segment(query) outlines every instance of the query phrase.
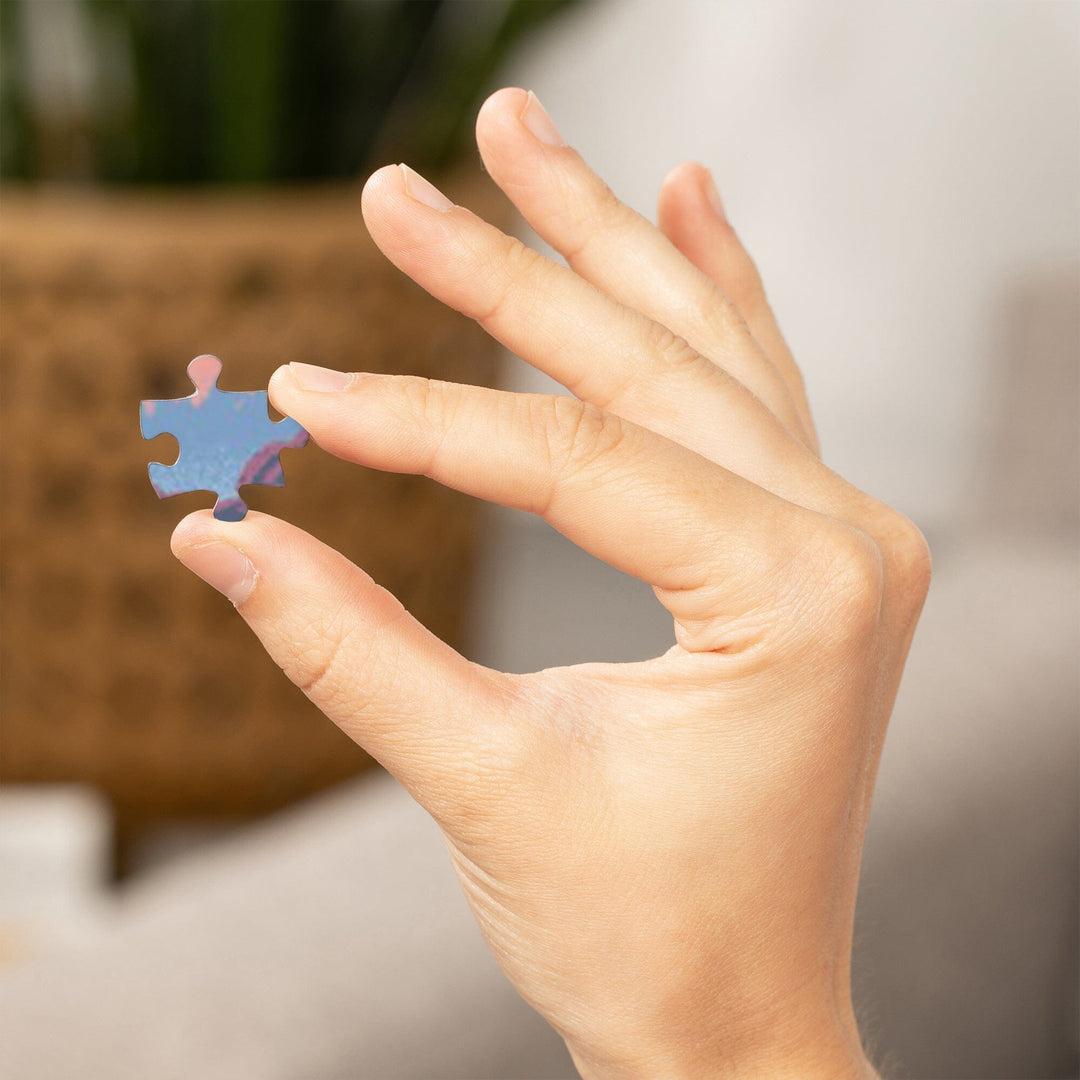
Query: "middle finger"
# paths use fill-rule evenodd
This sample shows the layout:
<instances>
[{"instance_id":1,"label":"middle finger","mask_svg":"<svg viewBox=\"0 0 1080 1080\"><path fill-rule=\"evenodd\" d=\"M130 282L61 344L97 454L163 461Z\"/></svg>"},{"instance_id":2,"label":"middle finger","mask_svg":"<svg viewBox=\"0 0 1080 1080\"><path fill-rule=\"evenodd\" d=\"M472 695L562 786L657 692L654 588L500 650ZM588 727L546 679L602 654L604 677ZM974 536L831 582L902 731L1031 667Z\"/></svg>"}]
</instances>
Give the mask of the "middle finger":
<instances>
[{"instance_id":1,"label":"middle finger","mask_svg":"<svg viewBox=\"0 0 1080 1080\"><path fill-rule=\"evenodd\" d=\"M371 236L391 261L437 298L474 319L505 346L570 389L578 397L680 443L760 484L768 480L762 472L779 473L801 444L776 419L765 402L662 325L613 299L568 269L536 253L468 211L454 205L419 175L403 166L388 166L374 173L363 190L363 212Z\"/></svg>"}]
</instances>

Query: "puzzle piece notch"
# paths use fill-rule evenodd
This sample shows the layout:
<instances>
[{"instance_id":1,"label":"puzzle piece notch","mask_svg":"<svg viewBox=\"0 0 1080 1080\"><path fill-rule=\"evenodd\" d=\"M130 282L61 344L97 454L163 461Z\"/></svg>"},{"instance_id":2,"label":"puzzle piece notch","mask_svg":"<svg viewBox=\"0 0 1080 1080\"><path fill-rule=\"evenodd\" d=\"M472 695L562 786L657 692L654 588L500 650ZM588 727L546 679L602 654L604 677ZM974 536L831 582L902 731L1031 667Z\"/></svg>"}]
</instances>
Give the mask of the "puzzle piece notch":
<instances>
[{"instance_id":1,"label":"puzzle piece notch","mask_svg":"<svg viewBox=\"0 0 1080 1080\"><path fill-rule=\"evenodd\" d=\"M186 370L196 390L191 396L175 399L145 400L140 403L140 429L145 440L167 433L177 438L181 449L174 464L149 463L150 482L160 499L199 489L214 492L219 496L212 512L218 520L236 521L244 518L248 508L237 490L245 484L285 485L279 455L282 449L307 445L309 434L290 417L276 422L269 419L267 391L233 392L218 390L217 383L223 364L216 356L205 354L192 359Z\"/></svg>"}]
</instances>

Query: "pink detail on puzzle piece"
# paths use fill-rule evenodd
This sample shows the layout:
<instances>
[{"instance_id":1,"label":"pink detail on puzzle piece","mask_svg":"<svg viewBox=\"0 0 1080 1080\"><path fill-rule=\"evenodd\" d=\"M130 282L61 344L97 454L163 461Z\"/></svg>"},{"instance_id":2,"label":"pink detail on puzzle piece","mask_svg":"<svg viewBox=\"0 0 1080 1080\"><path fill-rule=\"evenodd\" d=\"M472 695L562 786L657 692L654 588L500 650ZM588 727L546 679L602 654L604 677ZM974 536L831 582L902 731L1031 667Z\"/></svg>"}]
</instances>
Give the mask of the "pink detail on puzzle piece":
<instances>
[{"instance_id":1,"label":"pink detail on puzzle piece","mask_svg":"<svg viewBox=\"0 0 1080 1080\"><path fill-rule=\"evenodd\" d=\"M222 368L222 361L215 356L208 354L203 354L192 360L187 367L188 376L196 387L196 391L190 398L193 407L199 407L207 400L210 393L215 387Z\"/></svg>"},{"instance_id":2,"label":"pink detail on puzzle piece","mask_svg":"<svg viewBox=\"0 0 1080 1080\"><path fill-rule=\"evenodd\" d=\"M262 448L248 460L240 477L238 487L247 484L259 484L271 486L282 486L284 482L282 467L278 456L283 448L304 446L308 440L307 432L300 432L291 439L283 442L274 441Z\"/></svg>"}]
</instances>

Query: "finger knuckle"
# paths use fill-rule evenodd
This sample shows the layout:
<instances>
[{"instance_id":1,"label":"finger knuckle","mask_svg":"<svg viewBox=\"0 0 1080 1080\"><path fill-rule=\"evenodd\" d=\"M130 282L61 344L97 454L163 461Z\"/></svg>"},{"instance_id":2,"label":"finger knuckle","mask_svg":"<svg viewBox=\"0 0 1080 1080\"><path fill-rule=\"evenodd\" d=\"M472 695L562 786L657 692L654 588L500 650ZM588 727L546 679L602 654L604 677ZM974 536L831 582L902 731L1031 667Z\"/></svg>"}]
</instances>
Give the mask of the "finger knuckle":
<instances>
[{"instance_id":1,"label":"finger knuckle","mask_svg":"<svg viewBox=\"0 0 1080 1080\"><path fill-rule=\"evenodd\" d=\"M900 607L908 618L917 617L924 603L932 578L932 558L929 544L920 529L904 515L893 511L885 529L882 549L890 588Z\"/></svg>"},{"instance_id":2,"label":"finger knuckle","mask_svg":"<svg viewBox=\"0 0 1080 1080\"><path fill-rule=\"evenodd\" d=\"M516 237L507 236L501 257L502 269L506 277L515 282L519 282L530 277L535 271L537 267L544 263L544 257L541 253L527 245Z\"/></svg>"},{"instance_id":3,"label":"finger knuckle","mask_svg":"<svg viewBox=\"0 0 1080 1080\"><path fill-rule=\"evenodd\" d=\"M741 346L750 335L747 319L753 317L753 306L745 303L736 293L713 286L708 298L701 306L705 326L712 340L718 348L723 349Z\"/></svg>"},{"instance_id":4,"label":"finger knuckle","mask_svg":"<svg viewBox=\"0 0 1080 1080\"><path fill-rule=\"evenodd\" d=\"M397 392L397 397L403 408L404 414L413 419L426 415L431 395L430 380L421 376L403 375L393 381L392 386Z\"/></svg>"},{"instance_id":5,"label":"finger knuckle","mask_svg":"<svg viewBox=\"0 0 1080 1080\"><path fill-rule=\"evenodd\" d=\"M662 368L667 376L684 369L693 369L698 367L704 362L702 356L683 338L661 323L651 322L646 334L646 345L650 355Z\"/></svg>"},{"instance_id":6,"label":"finger knuckle","mask_svg":"<svg viewBox=\"0 0 1080 1080\"><path fill-rule=\"evenodd\" d=\"M438 455L448 433L454 426L462 398L458 384L416 376L402 376L395 382L401 404L401 421L415 436L418 454L422 458L420 465L424 472L430 472L435 468Z\"/></svg>"},{"instance_id":7,"label":"finger knuckle","mask_svg":"<svg viewBox=\"0 0 1080 1080\"><path fill-rule=\"evenodd\" d=\"M594 198L600 225L603 229L617 236L628 232L632 232L641 220L640 216L628 205L620 200L608 184L597 178L597 187Z\"/></svg>"},{"instance_id":8,"label":"finger knuckle","mask_svg":"<svg viewBox=\"0 0 1080 1080\"><path fill-rule=\"evenodd\" d=\"M823 530L814 541L804 546L804 565L801 569L814 584L811 591L814 601L808 608L813 617L803 623L811 630L816 647L836 646L845 648L868 641L876 631L880 617L885 578L882 554L876 543L864 532L838 523L835 527Z\"/></svg>"},{"instance_id":9,"label":"finger knuckle","mask_svg":"<svg viewBox=\"0 0 1080 1080\"><path fill-rule=\"evenodd\" d=\"M542 434L552 474L555 478L577 474L590 468L613 451L623 439L626 427L618 417L595 406L572 398L555 396L548 399L547 414L542 425Z\"/></svg>"},{"instance_id":10,"label":"finger knuckle","mask_svg":"<svg viewBox=\"0 0 1080 1080\"><path fill-rule=\"evenodd\" d=\"M286 666L286 671L291 680L306 694L314 699L324 698L333 693L333 688L339 680L343 652L349 645L350 633L329 627L313 627L305 638L297 642L295 649Z\"/></svg>"},{"instance_id":11,"label":"finger knuckle","mask_svg":"<svg viewBox=\"0 0 1080 1080\"><path fill-rule=\"evenodd\" d=\"M405 608L387 593L376 616L361 625L350 614L356 598L351 594L343 596L337 609L306 625L298 634L295 630L283 649L281 666L287 676L321 709L338 720L354 720L366 713L373 703L385 697L388 667L385 663L385 643L399 620L405 616Z\"/></svg>"},{"instance_id":12,"label":"finger knuckle","mask_svg":"<svg viewBox=\"0 0 1080 1080\"><path fill-rule=\"evenodd\" d=\"M492 249L482 261L482 274L487 301L476 317L477 321L485 327L500 317L506 310L512 299L518 292L532 285L543 271L546 263L544 256L515 237L504 236L502 244Z\"/></svg>"},{"instance_id":13,"label":"finger knuckle","mask_svg":"<svg viewBox=\"0 0 1080 1080\"><path fill-rule=\"evenodd\" d=\"M565 177L558 204L563 209L558 231L560 236L559 249L572 266L589 259L591 250L599 238L605 245L633 231L640 218L628 205L622 202L602 179L594 174L588 173Z\"/></svg>"}]
</instances>

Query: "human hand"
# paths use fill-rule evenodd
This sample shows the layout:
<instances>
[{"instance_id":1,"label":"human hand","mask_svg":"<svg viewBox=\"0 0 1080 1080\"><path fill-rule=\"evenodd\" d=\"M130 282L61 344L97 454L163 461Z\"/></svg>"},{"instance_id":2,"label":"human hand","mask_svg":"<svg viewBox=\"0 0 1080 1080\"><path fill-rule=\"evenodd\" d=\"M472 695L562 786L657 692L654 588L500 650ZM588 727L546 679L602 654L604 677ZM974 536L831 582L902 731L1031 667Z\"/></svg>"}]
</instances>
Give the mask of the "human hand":
<instances>
[{"instance_id":1,"label":"human hand","mask_svg":"<svg viewBox=\"0 0 1080 1080\"><path fill-rule=\"evenodd\" d=\"M860 854L885 727L930 574L927 546L910 521L850 486L820 462L801 381L767 304L754 267L722 213L708 174L696 164L677 167L661 188L658 229L617 201L522 90L496 92L481 109L476 132L487 171L570 268L549 261L446 199L413 171L393 165L374 173L363 192L363 216L378 246L406 274L571 390L576 397L516 394L400 376L333 373L296 364L278 369L269 385L274 406L301 422L325 450L369 467L423 474L476 496L537 513L582 547L651 585L674 619L676 646L647 663L582 665L513 676L474 665L429 633L357 567L300 530L259 513L226 525L202 511L177 526L172 548L189 567L227 594L281 667L324 712L393 773L441 825L455 868L489 945L517 990L557 1028L584 1077L870 1077L849 1000L849 959Z\"/></svg>"}]
</instances>

